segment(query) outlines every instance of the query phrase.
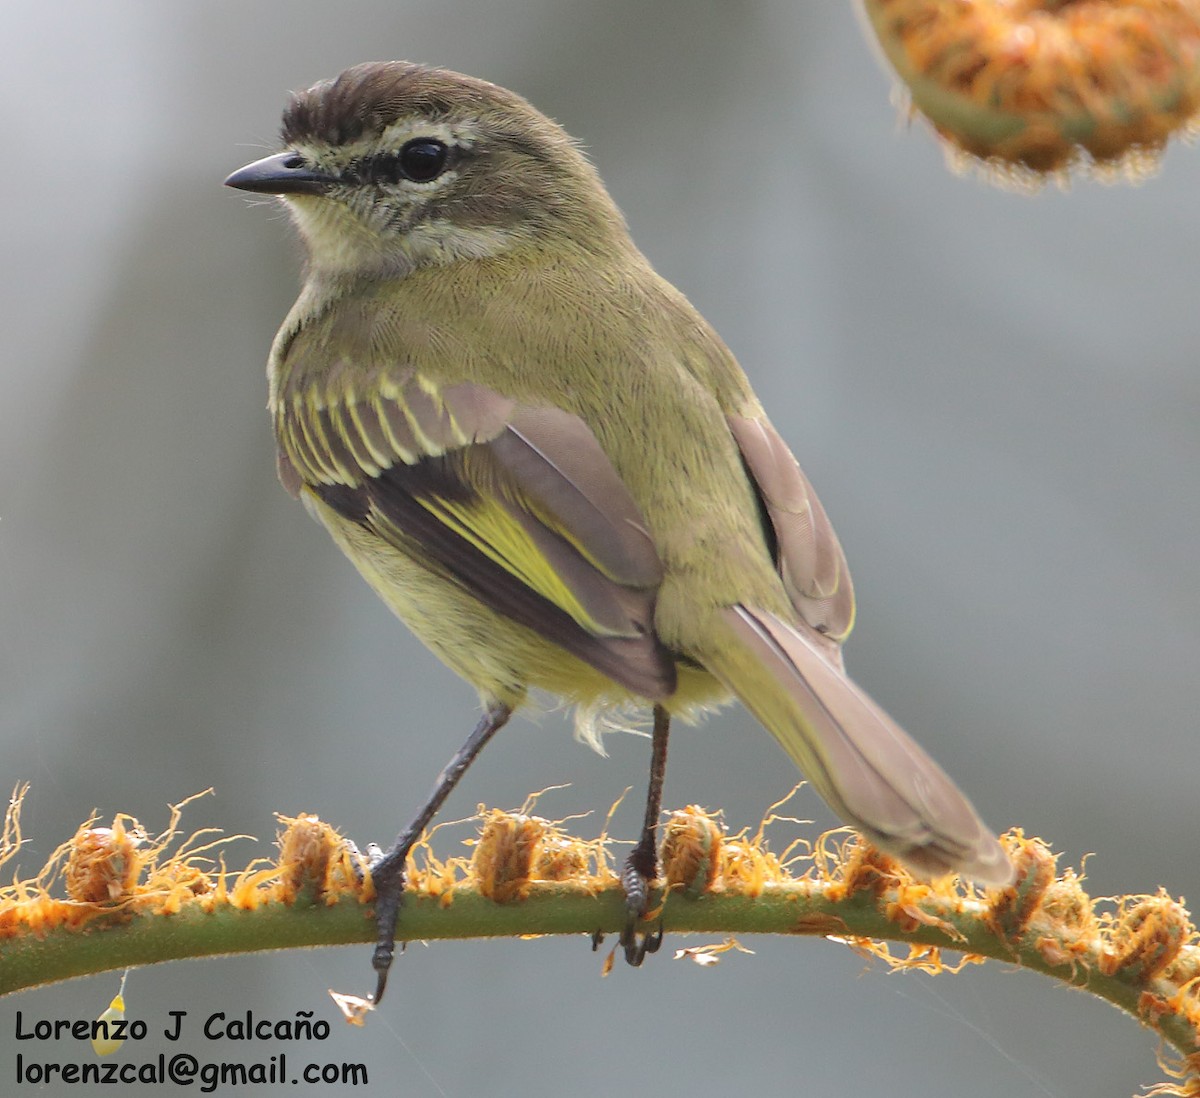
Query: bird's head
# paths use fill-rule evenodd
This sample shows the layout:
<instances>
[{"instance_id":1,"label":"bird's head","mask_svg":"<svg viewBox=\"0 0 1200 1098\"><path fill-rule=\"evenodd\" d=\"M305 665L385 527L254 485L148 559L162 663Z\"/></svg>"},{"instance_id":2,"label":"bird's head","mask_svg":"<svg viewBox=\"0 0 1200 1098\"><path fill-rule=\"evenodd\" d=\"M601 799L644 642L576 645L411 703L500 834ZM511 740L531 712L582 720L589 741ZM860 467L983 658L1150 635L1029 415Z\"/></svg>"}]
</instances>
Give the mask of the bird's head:
<instances>
[{"instance_id":1,"label":"bird's head","mask_svg":"<svg viewBox=\"0 0 1200 1098\"><path fill-rule=\"evenodd\" d=\"M325 274L402 275L416 268L490 256L528 244L595 252L623 246L628 239L623 220L589 162L561 128L514 93L490 83L449 71L399 61L361 64L292 97L283 115L282 151L238 170L224 182L233 188L282 196L306 244L312 269Z\"/></svg>"}]
</instances>

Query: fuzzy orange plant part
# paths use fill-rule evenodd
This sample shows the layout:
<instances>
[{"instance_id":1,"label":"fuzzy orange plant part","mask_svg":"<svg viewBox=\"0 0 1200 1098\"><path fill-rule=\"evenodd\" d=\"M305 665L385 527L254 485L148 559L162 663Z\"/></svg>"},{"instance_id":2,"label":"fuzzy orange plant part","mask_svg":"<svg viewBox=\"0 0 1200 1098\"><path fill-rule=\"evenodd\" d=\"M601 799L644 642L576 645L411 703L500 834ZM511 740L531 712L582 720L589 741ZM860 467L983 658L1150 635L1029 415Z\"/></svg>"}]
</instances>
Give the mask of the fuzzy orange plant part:
<instances>
[{"instance_id":1,"label":"fuzzy orange plant part","mask_svg":"<svg viewBox=\"0 0 1200 1098\"><path fill-rule=\"evenodd\" d=\"M862 0L862 11L888 62L906 86L914 113L924 116L947 144L953 166L982 163L994 179L1029 187L1050 176L1063 183L1073 170L1091 171L1105 179L1140 178L1153 169L1169 138L1194 132L1200 107L1200 4L1195 0Z\"/></svg>"}]
</instances>

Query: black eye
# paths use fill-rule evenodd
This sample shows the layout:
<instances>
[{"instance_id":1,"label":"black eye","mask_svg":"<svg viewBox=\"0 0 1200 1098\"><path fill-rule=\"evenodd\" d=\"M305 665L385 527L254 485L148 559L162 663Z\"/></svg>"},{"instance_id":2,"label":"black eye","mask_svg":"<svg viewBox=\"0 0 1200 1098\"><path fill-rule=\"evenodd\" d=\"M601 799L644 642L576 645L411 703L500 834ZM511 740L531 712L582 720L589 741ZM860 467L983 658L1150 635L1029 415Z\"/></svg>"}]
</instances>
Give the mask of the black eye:
<instances>
[{"instance_id":1,"label":"black eye","mask_svg":"<svg viewBox=\"0 0 1200 1098\"><path fill-rule=\"evenodd\" d=\"M406 178L415 182L427 182L433 180L442 173L446 166L448 158L448 149L442 142L426 138L417 138L407 142L400 150L398 160L399 172Z\"/></svg>"}]
</instances>

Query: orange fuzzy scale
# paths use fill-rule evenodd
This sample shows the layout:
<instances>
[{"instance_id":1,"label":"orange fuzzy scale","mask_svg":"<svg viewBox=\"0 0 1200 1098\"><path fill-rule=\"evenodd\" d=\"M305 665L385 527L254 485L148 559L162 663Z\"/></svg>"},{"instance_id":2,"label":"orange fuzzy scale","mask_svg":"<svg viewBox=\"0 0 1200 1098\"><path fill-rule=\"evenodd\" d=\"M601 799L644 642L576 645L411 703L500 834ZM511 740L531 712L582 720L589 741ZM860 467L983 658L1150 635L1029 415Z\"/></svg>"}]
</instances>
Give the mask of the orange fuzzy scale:
<instances>
[{"instance_id":1,"label":"orange fuzzy scale","mask_svg":"<svg viewBox=\"0 0 1200 1098\"><path fill-rule=\"evenodd\" d=\"M137 851L142 839L137 829L129 830L118 816L112 827L86 827L79 830L72 840L63 876L68 898L79 902L116 903L130 896L141 868Z\"/></svg>"},{"instance_id":2,"label":"orange fuzzy scale","mask_svg":"<svg viewBox=\"0 0 1200 1098\"><path fill-rule=\"evenodd\" d=\"M671 814L665 826L661 855L662 874L669 888L677 888L692 896L697 896L711 890L720 873L722 862L722 829L716 817L697 806L689 807Z\"/></svg>"},{"instance_id":3,"label":"orange fuzzy scale","mask_svg":"<svg viewBox=\"0 0 1200 1098\"><path fill-rule=\"evenodd\" d=\"M589 853L585 845L577 839L558 832L544 832L538 845L530 874L535 880L553 882L586 881L589 876Z\"/></svg>"},{"instance_id":4,"label":"orange fuzzy scale","mask_svg":"<svg viewBox=\"0 0 1200 1098\"><path fill-rule=\"evenodd\" d=\"M1016 940L1024 933L1034 916L1043 911L1048 890L1055 880L1055 860L1046 845L1037 840L1027 840L1019 828L1006 837L1010 859L1016 872L1012 884L999 892L989 909L988 922L996 934L1009 940Z\"/></svg>"},{"instance_id":5,"label":"orange fuzzy scale","mask_svg":"<svg viewBox=\"0 0 1200 1098\"><path fill-rule=\"evenodd\" d=\"M888 59L911 92L913 105L952 147L995 168L1014 170L1016 183L1051 174L1061 178L1072 168L1091 165L1104 178L1114 177L1113 167L1135 177L1146 172L1171 136L1194 129L1200 109L1200 0L862 0L864 9Z\"/></svg>"},{"instance_id":6,"label":"orange fuzzy scale","mask_svg":"<svg viewBox=\"0 0 1200 1098\"><path fill-rule=\"evenodd\" d=\"M279 848L277 896L286 903L293 903L304 894L311 900L334 904L345 893L359 891L359 881L365 874L365 866L337 831L314 815L301 814L296 817L278 817L285 829L277 838Z\"/></svg>"},{"instance_id":7,"label":"orange fuzzy scale","mask_svg":"<svg viewBox=\"0 0 1200 1098\"><path fill-rule=\"evenodd\" d=\"M1186 909L1163 892L1155 896L1130 899L1114 920L1109 937L1110 947L1101 957L1101 970L1108 974L1125 972L1139 982L1145 983L1171 966L1179 956L1189 935L1194 935Z\"/></svg>"},{"instance_id":8,"label":"orange fuzzy scale","mask_svg":"<svg viewBox=\"0 0 1200 1098\"><path fill-rule=\"evenodd\" d=\"M537 849L544 835L544 821L537 817L520 814L510 814L495 809L486 813L483 826L470 866L481 894L499 904L525 898L528 894Z\"/></svg>"}]
</instances>

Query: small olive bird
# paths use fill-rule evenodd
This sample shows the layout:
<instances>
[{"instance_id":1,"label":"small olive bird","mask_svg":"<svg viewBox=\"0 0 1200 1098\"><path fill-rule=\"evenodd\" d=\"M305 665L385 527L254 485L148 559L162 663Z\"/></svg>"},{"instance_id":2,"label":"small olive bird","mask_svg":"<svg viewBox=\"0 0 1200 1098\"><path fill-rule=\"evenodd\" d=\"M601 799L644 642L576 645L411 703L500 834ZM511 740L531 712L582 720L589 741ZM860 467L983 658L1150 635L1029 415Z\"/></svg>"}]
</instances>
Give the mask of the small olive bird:
<instances>
[{"instance_id":1,"label":"small olive bird","mask_svg":"<svg viewBox=\"0 0 1200 1098\"><path fill-rule=\"evenodd\" d=\"M272 348L267 372L280 479L322 524L376 592L431 650L478 690L485 713L415 819L371 866L377 889L376 1002L384 992L403 893L405 857L474 757L535 687L576 706L576 730L595 745L601 721L631 707L653 708L652 763L644 829L622 872L628 916L620 941L634 965L662 939L642 926L657 868L656 836L671 717L690 719L736 696L771 733L833 810L874 844L924 877L956 873L993 886L1008 883L1012 871L1004 850L943 770L844 673L841 648L854 620L854 596L843 553L825 511L725 344L678 290L654 273L594 169L567 133L517 95L483 80L406 62L360 64L291 98L282 119L282 151L246 166L225 180L231 188L282 196L308 251L304 285Z\"/></svg>"}]
</instances>

